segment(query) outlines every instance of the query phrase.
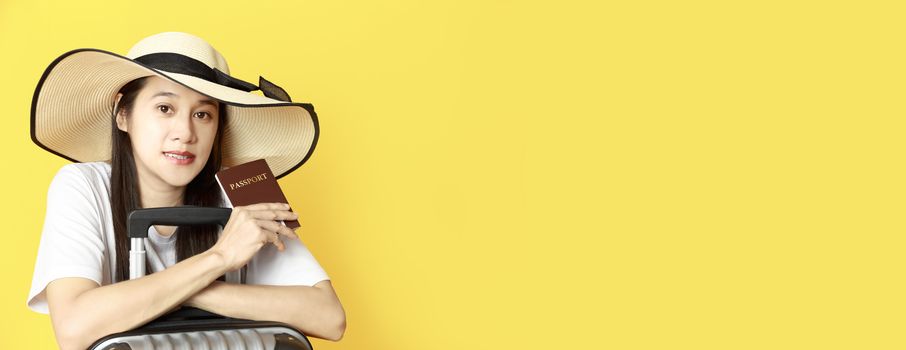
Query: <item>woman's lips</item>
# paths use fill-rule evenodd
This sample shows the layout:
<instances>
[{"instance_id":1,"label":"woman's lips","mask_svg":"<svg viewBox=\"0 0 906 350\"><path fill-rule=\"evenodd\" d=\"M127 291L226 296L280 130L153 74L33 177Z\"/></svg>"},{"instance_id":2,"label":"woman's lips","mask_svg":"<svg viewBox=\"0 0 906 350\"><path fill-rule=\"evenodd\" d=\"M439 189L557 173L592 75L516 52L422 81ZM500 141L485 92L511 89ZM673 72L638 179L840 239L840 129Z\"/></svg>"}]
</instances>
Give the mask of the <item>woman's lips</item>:
<instances>
[{"instance_id":1,"label":"woman's lips","mask_svg":"<svg viewBox=\"0 0 906 350\"><path fill-rule=\"evenodd\" d=\"M195 157L193 153L187 152L182 152L176 151L174 152L163 152L163 156L169 161L174 164L181 165L186 165L190 164L194 161ZM174 157L167 154L170 154L179 156L181 157ZM179 159L184 157L186 159Z\"/></svg>"}]
</instances>

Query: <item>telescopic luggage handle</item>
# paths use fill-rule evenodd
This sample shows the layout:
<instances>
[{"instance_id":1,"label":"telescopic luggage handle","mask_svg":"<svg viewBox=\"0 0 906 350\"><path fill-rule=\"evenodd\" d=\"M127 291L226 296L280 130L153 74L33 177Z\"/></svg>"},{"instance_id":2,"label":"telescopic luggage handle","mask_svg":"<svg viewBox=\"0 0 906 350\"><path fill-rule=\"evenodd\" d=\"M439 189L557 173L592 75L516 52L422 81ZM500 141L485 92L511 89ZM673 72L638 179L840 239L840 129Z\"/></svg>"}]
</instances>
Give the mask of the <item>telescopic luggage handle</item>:
<instances>
[{"instance_id":1,"label":"telescopic luggage handle","mask_svg":"<svg viewBox=\"0 0 906 350\"><path fill-rule=\"evenodd\" d=\"M148 230L151 225L194 225L217 224L224 227L227 223L231 214L232 208L186 206L168 207L136 209L129 213L127 221L127 229L130 240L130 275L129 279L136 279L144 276L146 271L145 260L144 240L148 235Z\"/></svg>"},{"instance_id":2,"label":"telescopic luggage handle","mask_svg":"<svg viewBox=\"0 0 906 350\"><path fill-rule=\"evenodd\" d=\"M226 208L188 206L182 206L178 207L170 207L138 209L131 212L128 216L127 227L129 238L147 238L148 234L148 230L151 225L194 225L217 224L222 227L226 225L231 214L232 208Z\"/></svg>"}]
</instances>

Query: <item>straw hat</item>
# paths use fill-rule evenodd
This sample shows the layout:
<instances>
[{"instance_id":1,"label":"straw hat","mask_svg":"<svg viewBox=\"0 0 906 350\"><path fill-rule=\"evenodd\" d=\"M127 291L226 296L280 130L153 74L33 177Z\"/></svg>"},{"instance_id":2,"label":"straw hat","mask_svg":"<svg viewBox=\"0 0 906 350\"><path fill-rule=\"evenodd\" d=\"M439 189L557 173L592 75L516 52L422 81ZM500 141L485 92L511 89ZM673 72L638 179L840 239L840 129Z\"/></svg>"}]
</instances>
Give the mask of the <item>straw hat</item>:
<instances>
[{"instance_id":1,"label":"straw hat","mask_svg":"<svg viewBox=\"0 0 906 350\"><path fill-rule=\"evenodd\" d=\"M277 179L300 167L311 155L319 137L319 126L313 106L308 103L294 103L282 88L260 77L258 86L230 76L226 61L213 47L202 39L189 34L177 32L165 32L146 37L133 46L125 57L99 49L76 49L63 54L52 62L42 75L33 96L31 114L31 136L33 141L43 149L74 162L106 161L111 158L111 125L116 94L123 85L137 78L156 75L180 84L201 94L218 100L225 104L229 119L223 134L223 166L229 167L264 158ZM249 92L260 89L264 96Z\"/></svg>"}]
</instances>

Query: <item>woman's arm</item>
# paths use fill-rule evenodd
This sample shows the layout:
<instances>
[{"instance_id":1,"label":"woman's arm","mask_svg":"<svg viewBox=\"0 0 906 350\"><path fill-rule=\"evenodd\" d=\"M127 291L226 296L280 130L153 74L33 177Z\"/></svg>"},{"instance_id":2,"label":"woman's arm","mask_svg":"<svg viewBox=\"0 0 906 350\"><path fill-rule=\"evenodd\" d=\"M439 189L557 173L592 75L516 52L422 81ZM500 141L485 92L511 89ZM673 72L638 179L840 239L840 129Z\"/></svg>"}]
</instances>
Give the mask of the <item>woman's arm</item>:
<instances>
[{"instance_id":1,"label":"woman's arm","mask_svg":"<svg viewBox=\"0 0 906 350\"><path fill-rule=\"evenodd\" d=\"M298 218L285 203L261 203L247 206L234 207L229 219L216 243L207 251L184 260L164 270L141 278L98 287L97 283L87 278L75 277L57 279L49 283L45 289L49 309L59 345L64 349L83 349L103 336L135 328L173 309L209 285L224 273L243 267L266 244L274 244L280 252L286 248L278 236L284 236L290 239L299 239L293 231L276 221ZM91 255L101 255L100 239L93 234L98 231L91 213L74 211L78 206L66 204L64 198L55 198L67 192L52 190L48 204L48 217L61 218L44 233L59 246L57 251L72 250L59 245L67 243L77 247L93 244L97 250L92 249L76 254L66 253L87 261L90 266L101 260L90 260ZM66 234L67 226L61 223L77 222L86 233L81 236L93 237L89 244L68 238L75 236ZM67 188L78 188L74 184Z\"/></svg>"},{"instance_id":2,"label":"woman's arm","mask_svg":"<svg viewBox=\"0 0 906 350\"><path fill-rule=\"evenodd\" d=\"M179 306L182 302L203 289L226 272L224 260L219 254L209 250L180 262L162 271L139 278L99 287L96 282L83 278L64 278L55 280L48 284L46 291L51 317L58 343L61 349L85 349L95 341L107 335L132 329L146 323Z\"/></svg>"},{"instance_id":3,"label":"woman's arm","mask_svg":"<svg viewBox=\"0 0 906 350\"><path fill-rule=\"evenodd\" d=\"M196 307L225 316L244 319L277 321L289 324L300 330L307 335L338 342L342 338L346 328L345 312L329 280L324 280L312 286L293 286L247 285L233 284L216 281L201 292L188 299L185 305Z\"/></svg>"}]
</instances>

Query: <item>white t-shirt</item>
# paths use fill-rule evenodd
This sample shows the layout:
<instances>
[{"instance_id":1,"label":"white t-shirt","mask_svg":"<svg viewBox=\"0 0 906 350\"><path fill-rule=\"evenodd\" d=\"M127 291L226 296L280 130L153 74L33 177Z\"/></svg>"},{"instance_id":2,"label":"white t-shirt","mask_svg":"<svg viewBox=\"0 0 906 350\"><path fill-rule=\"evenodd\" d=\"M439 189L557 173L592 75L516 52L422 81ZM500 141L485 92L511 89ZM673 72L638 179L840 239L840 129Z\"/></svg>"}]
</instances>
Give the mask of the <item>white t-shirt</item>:
<instances>
[{"instance_id":1,"label":"white t-shirt","mask_svg":"<svg viewBox=\"0 0 906 350\"><path fill-rule=\"evenodd\" d=\"M32 284L26 305L35 312L49 314L45 291L46 286L53 280L65 277L81 277L93 280L101 286L111 284L114 279L116 255L110 196L110 182L111 166L104 162L65 164L53 178L48 191L46 215L36 261ZM301 240L283 239L286 249L280 253L273 244L265 245L247 264L246 284L269 285L302 285L311 286L329 277ZM175 243L178 233L168 237L162 236L151 226L145 244L147 259L146 268L152 272L158 272L175 263ZM238 270L227 274L228 282L238 283ZM233 207L226 201L222 207Z\"/></svg>"}]
</instances>

